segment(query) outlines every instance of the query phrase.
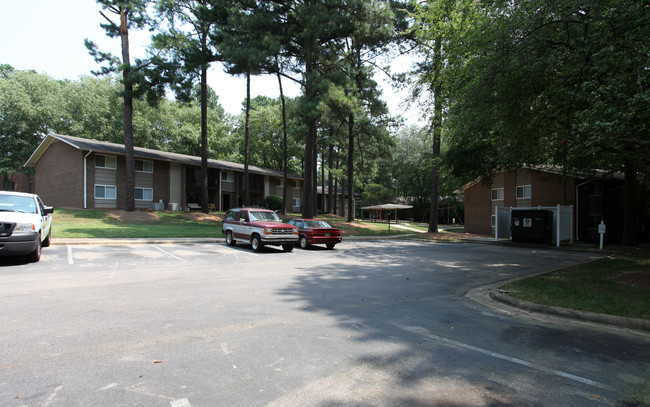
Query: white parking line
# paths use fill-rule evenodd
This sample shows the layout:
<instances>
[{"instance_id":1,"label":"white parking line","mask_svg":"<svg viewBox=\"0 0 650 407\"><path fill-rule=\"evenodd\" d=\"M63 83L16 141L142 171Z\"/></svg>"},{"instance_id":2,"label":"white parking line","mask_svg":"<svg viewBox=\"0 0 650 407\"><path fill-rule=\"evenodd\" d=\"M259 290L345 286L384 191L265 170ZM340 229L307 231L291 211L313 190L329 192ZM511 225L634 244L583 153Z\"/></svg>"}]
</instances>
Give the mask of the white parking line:
<instances>
[{"instance_id":1,"label":"white parking line","mask_svg":"<svg viewBox=\"0 0 650 407\"><path fill-rule=\"evenodd\" d=\"M72 246L68 245L67 248L68 265L69 264L71 265L75 263L74 262L72 252Z\"/></svg>"},{"instance_id":2,"label":"white parking line","mask_svg":"<svg viewBox=\"0 0 650 407\"><path fill-rule=\"evenodd\" d=\"M63 390L63 385L59 386L58 386L46 401L42 406L45 407L49 406L55 399L58 393L62 388Z\"/></svg>"},{"instance_id":3,"label":"white parking line","mask_svg":"<svg viewBox=\"0 0 650 407\"><path fill-rule=\"evenodd\" d=\"M191 407L191 405L186 397L182 399L180 399L172 401L170 403L172 407Z\"/></svg>"},{"instance_id":4,"label":"white parking line","mask_svg":"<svg viewBox=\"0 0 650 407\"><path fill-rule=\"evenodd\" d=\"M165 254L178 260L182 261L183 259L172 254L166 251L158 246L154 244L151 244L151 246L152 246L160 251Z\"/></svg>"},{"instance_id":5,"label":"white parking line","mask_svg":"<svg viewBox=\"0 0 650 407\"><path fill-rule=\"evenodd\" d=\"M456 341L429 333L425 328L417 327L401 327L406 330L421 335L434 340L448 344L465 349L477 352L496 358L531 368L538 371L549 374L565 378L595 387L611 391L614 391L614 388L606 384L595 381L558 370L552 369L530 362L501 354Z\"/></svg>"}]
</instances>

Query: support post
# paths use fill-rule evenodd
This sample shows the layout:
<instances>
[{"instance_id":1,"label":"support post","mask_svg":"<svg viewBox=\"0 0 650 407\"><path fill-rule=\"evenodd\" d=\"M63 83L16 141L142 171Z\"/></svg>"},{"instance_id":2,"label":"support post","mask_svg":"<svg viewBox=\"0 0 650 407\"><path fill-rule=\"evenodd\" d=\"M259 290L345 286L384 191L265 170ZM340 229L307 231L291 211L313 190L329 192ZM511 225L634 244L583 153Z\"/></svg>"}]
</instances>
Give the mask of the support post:
<instances>
[{"instance_id":1,"label":"support post","mask_svg":"<svg viewBox=\"0 0 650 407\"><path fill-rule=\"evenodd\" d=\"M498 206L495 206L495 241L498 241L499 231L499 227L498 210Z\"/></svg>"},{"instance_id":2,"label":"support post","mask_svg":"<svg viewBox=\"0 0 650 407\"><path fill-rule=\"evenodd\" d=\"M574 233L573 226L574 228L573 215L574 217L573 205L570 205L570 209L569 213L570 213L572 217L571 222L569 222L569 223L571 227L570 240L570 244L573 245L574 243Z\"/></svg>"},{"instance_id":3,"label":"support post","mask_svg":"<svg viewBox=\"0 0 650 407\"><path fill-rule=\"evenodd\" d=\"M603 249L604 235L606 232L606 226L603 221L602 220L598 226L598 232L600 236L600 250L602 250Z\"/></svg>"},{"instance_id":4,"label":"support post","mask_svg":"<svg viewBox=\"0 0 650 407\"><path fill-rule=\"evenodd\" d=\"M556 236L556 247L560 247L561 237L561 205L557 203L557 215Z\"/></svg>"}]
</instances>

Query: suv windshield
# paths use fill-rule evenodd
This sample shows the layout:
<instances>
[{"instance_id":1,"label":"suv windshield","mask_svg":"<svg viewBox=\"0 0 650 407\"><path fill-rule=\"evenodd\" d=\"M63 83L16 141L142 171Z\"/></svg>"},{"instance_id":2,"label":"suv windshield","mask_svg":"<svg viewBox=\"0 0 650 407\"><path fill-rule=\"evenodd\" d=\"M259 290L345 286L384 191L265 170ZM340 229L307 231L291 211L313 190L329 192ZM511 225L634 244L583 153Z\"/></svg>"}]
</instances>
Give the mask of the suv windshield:
<instances>
[{"instance_id":1,"label":"suv windshield","mask_svg":"<svg viewBox=\"0 0 650 407\"><path fill-rule=\"evenodd\" d=\"M37 213L36 206L35 202L33 198L28 196L20 196L12 195L0 194L0 211L16 212L29 213Z\"/></svg>"},{"instance_id":2,"label":"suv windshield","mask_svg":"<svg viewBox=\"0 0 650 407\"><path fill-rule=\"evenodd\" d=\"M276 221L280 222L281 221L275 212L259 211L250 211L249 213L250 217L250 221L264 220L269 221Z\"/></svg>"}]
</instances>

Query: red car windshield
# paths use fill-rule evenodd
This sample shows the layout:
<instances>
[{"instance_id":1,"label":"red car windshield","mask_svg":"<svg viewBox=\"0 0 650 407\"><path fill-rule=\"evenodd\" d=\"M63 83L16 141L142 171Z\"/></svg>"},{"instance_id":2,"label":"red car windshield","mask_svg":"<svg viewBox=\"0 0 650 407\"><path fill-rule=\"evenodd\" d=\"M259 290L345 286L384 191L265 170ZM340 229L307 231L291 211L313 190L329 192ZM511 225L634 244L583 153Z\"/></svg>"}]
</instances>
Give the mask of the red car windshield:
<instances>
[{"instance_id":1,"label":"red car windshield","mask_svg":"<svg viewBox=\"0 0 650 407\"><path fill-rule=\"evenodd\" d=\"M307 224L307 227L314 228L331 228L331 227L327 222L319 220L308 220L304 222Z\"/></svg>"}]
</instances>

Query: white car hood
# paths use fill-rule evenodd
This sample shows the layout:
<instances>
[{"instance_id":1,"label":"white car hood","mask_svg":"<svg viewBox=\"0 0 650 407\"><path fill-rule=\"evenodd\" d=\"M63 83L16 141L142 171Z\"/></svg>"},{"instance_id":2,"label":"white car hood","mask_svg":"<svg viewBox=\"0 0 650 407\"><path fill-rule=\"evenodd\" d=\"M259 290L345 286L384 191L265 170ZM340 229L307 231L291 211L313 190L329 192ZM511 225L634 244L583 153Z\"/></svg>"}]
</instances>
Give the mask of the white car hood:
<instances>
[{"instance_id":1,"label":"white car hood","mask_svg":"<svg viewBox=\"0 0 650 407\"><path fill-rule=\"evenodd\" d=\"M0 222L3 223L7 222L18 223L26 223L30 222L40 224L42 218L38 214L34 214L17 212L0 212Z\"/></svg>"}]
</instances>

